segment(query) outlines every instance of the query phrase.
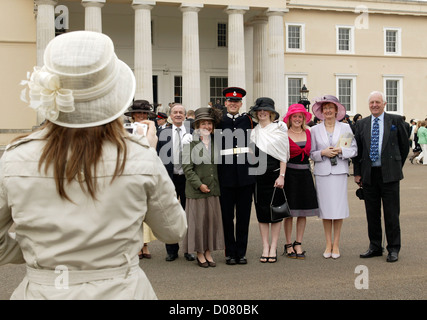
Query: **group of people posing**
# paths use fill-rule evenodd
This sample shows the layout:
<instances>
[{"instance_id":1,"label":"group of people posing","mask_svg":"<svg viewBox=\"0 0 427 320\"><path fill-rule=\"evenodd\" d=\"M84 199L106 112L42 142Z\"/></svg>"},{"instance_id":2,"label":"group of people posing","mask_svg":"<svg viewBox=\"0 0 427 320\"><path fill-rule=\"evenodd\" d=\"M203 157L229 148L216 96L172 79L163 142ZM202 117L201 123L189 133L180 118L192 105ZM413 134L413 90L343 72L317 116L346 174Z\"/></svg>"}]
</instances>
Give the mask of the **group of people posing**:
<instances>
[{"instance_id":1,"label":"group of people posing","mask_svg":"<svg viewBox=\"0 0 427 320\"><path fill-rule=\"evenodd\" d=\"M74 31L56 37L45 47L43 67L36 67L28 80L22 82L29 90L29 104L47 120L40 128L11 142L4 152L0 162L0 265L26 263L26 276L12 294L12 299L157 299L156 294L139 264L138 254L145 241L143 227L145 223L153 236L167 244L168 261L177 258L180 242L189 260L195 251L200 267L215 267L211 252L224 249L227 265L245 264L251 208L254 199L263 245L260 262L277 262L277 243L281 224L271 220L270 211L273 195L279 204L287 197L292 215L297 218L295 242L291 240L292 219L285 220L286 257L304 259L303 236L306 216L318 216L323 218L326 242L324 257L338 258L340 232L343 219L348 217L347 191L348 159L353 158L355 182L362 186L368 224L369 250L360 256L366 258L382 255L381 203L383 206L388 255L386 261L397 261L400 248L399 201L399 181L403 178L402 169L409 150L408 137L401 117L384 112L386 101L382 93L374 92L369 97L370 116L357 121L354 137L349 126L340 121L346 112L335 96L324 96L313 105L313 113L323 122L307 130L306 125L311 116L301 105L291 105L282 120L270 98L258 98L249 113L240 113L245 90L233 87L224 89L226 112L217 115L215 108L197 108L193 128L183 126L186 114L184 106L176 104L171 110L172 125L157 132L153 121L141 120L146 126L134 125L135 135L126 132L122 118L124 114L137 116L136 108L131 107L136 91L136 81L132 70L116 56L112 40L105 34L88 31ZM314 182L309 165L309 157L314 161Z\"/></svg>"},{"instance_id":2,"label":"group of people posing","mask_svg":"<svg viewBox=\"0 0 427 320\"><path fill-rule=\"evenodd\" d=\"M246 90L236 87L224 88L225 106L223 111L210 107L197 108L192 126L185 125L186 111L184 106L177 104L171 107L170 118L172 125L158 130L157 151L175 185L177 196L186 212L188 223L188 231L183 244L184 257L188 260L196 260L200 267L215 267L211 252L217 250L225 250L226 264L247 264L246 253L250 215L253 200L261 236L263 250L258 261L273 263L277 261L277 250L282 221L272 221L270 204L288 202L292 218L284 219L285 244L283 254L288 258L305 259L305 251L302 246L307 217L316 216L322 218L325 236L324 258L338 259L340 255L340 239L343 220L349 216L347 193L347 179L349 175L349 160L354 158L355 182L362 186L362 168L366 171L366 163L370 164L373 172L377 172L381 165L380 149L375 161L365 159L372 152L370 144L370 128L358 132L343 120L346 115L346 109L335 96L327 95L319 99L312 107L313 114L320 120L320 124L309 127L312 115L300 104L291 105L281 119L272 99L267 97L258 98L247 113L239 113ZM370 231L371 248L360 257L373 256L369 252L382 253L382 247L377 238L381 208L383 182L390 177L380 178L381 186L370 189L377 180L365 179L366 206ZM389 253L387 261L396 261L400 247L398 202L386 218L390 225L386 229L395 228L388 233ZM397 117L390 116L393 120L390 144L403 147L390 151L391 156L383 160L384 168L390 159L402 166L406 157L400 135L402 124ZM373 92L369 98L371 113L384 116L385 97L379 92ZM136 101L126 115L134 117L133 112L148 114L151 110L148 102L144 101L145 106L141 109ZM167 261L174 261L178 256L179 244L167 245ZM382 138L388 138L387 124L381 128ZM295 238L292 242L293 221L296 217ZM399 198L399 191L394 189L394 201ZM314 163L313 173L309 159ZM367 120L359 123L366 125ZM161 113L159 119L165 118ZM400 174L395 180L399 182Z\"/></svg>"}]
</instances>

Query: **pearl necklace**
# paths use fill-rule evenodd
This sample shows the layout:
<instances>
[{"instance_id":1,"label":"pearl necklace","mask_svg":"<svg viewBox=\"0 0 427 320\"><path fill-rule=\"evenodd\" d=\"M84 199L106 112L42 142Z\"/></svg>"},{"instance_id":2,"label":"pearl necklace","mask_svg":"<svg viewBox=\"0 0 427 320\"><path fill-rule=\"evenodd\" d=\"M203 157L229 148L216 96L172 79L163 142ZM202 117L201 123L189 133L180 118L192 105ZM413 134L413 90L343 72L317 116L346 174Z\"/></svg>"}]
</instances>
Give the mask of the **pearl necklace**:
<instances>
[{"instance_id":1,"label":"pearl necklace","mask_svg":"<svg viewBox=\"0 0 427 320\"><path fill-rule=\"evenodd\" d=\"M301 131L297 132L292 129L292 127L290 128L289 129L296 134L299 134L303 132L302 128Z\"/></svg>"}]
</instances>

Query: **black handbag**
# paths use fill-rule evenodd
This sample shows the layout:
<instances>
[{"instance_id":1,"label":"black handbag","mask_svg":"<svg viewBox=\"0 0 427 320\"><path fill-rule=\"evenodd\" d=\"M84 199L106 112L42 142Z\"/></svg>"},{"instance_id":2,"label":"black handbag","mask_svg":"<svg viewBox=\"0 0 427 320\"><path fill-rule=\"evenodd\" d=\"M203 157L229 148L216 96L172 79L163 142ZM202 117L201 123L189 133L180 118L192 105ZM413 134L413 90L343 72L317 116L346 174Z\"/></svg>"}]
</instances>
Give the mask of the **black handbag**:
<instances>
[{"instance_id":1,"label":"black handbag","mask_svg":"<svg viewBox=\"0 0 427 320\"><path fill-rule=\"evenodd\" d=\"M270 207L271 221L274 222L278 222L282 220L283 219L291 217L290 210L286 196L284 189L282 189L284 195L285 201L285 202L279 205L273 205L274 196L275 194L276 188L274 188L273 195L271 201Z\"/></svg>"}]
</instances>

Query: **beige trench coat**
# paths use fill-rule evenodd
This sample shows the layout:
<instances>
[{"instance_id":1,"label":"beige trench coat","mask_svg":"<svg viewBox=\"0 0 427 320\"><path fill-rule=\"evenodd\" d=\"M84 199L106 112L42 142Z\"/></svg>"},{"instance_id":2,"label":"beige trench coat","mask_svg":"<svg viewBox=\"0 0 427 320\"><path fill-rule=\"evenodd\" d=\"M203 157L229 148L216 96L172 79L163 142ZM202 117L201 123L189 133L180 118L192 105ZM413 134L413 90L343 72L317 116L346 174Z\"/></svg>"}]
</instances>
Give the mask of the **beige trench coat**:
<instances>
[{"instance_id":1,"label":"beige trench coat","mask_svg":"<svg viewBox=\"0 0 427 320\"><path fill-rule=\"evenodd\" d=\"M67 187L68 194L74 203L61 199L57 194L52 169L44 175L44 169L39 172L38 163L45 141L40 139L45 132L41 131L32 134L23 140L8 146L0 162L0 265L11 263L27 263L27 274L13 294L11 299L157 299L148 279L139 267L137 254L143 245L143 221L150 227L157 238L166 243L176 243L182 240L187 230L187 223L185 213L175 195L175 188L155 150L149 147L145 138L139 141L132 136L127 143L128 155L124 173L110 184L115 167L116 149L111 145L104 145L103 160L97 170L99 192L95 201L82 190L76 181ZM16 241L8 232L15 223Z\"/></svg>"}]
</instances>

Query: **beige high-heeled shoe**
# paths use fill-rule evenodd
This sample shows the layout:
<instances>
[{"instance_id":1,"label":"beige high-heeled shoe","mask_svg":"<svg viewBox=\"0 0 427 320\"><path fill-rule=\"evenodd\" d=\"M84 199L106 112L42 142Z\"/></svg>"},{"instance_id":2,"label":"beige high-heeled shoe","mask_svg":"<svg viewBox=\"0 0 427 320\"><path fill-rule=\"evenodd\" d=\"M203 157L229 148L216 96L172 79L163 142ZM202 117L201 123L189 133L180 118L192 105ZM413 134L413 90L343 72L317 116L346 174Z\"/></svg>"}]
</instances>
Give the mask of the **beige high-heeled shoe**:
<instances>
[{"instance_id":1,"label":"beige high-heeled shoe","mask_svg":"<svg viewBox=\"0 0 427 320\"><path fill-rule=\"evenodd\" d=\"M338 259L340 256L340 254L338 253L332 253L331 255L332 259Z\"/></svg>"},{"instance_id":2,"label":"beige high-heeled shoe","mask_svg":"<svg viewBox=\"0 0 427 320\"><path fill-rule=\"evenodd\" d=\"M323 256L326 260L327 259L331 258L332 254L331 252L326 252L326 250L323 254Z\"/></svg>"}]
</instances>

